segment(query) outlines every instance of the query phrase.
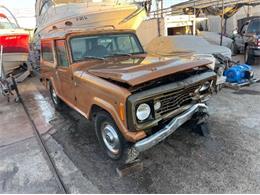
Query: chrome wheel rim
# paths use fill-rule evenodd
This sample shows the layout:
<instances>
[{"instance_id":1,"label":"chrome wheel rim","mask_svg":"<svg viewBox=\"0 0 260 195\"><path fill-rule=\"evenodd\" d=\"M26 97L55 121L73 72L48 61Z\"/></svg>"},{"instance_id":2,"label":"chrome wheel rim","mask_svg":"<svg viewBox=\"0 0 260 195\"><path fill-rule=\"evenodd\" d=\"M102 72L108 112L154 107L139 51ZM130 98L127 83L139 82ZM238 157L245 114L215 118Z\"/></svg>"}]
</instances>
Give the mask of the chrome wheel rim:
<instances>
[{"instance_id":1,"label":"chrome wheel rim","mask_svg":"<svg viewBox=\"0 0 260 195\"><path fill-rule=\"evenodd\" d=\"M101 130L102 138L104 143L106 147L110 152L114 154L118 154L119 153L120 145L119 137L116 131L113 126L110 126L112 125L105 123L107 124L104 124Z\"/></svg>"},{"instance_id":2,"label":"chrome wheel rim","mask_svg":"<svg viewBox=\"0 0 260 195\"><path fill-rule=\"evenodd\" d=\"M58 102L57 95L54 89L52 87L52 97L54 104L56 104L57 106Z\"/></svg>"}]
</instances>

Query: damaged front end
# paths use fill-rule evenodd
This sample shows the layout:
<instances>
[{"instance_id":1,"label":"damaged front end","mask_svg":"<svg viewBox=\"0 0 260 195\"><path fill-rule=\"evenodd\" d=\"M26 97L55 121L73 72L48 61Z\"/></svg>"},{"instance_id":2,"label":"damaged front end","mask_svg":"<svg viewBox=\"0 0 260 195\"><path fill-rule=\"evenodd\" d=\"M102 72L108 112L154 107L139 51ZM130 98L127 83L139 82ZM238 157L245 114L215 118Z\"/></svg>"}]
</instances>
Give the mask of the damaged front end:
<instances>
[{"instance_id":1,"label":"damaged front end","mask_svg":"<svg viewBox=\"0 0 260 195\"><path fill-rule=\"evenodd\" d=\"M127 101L127 113L128 129L131 131L145 130L147 134L154 130L154 127L157 127L171 119L176 116L187 110L194 105L198 103L203 103L207 101L212 94L216 79L216 74L212 71L208 71L197 73L182 80L176 81L171 83L160 85L137 92L130 96ZM145 104L149 106L151 111L149 116L142 120L138 119L137 114L137 110L139 106Z\"/></svg>"},{"instance_id":2,"label":"damaged front end","mask_svg":"<svg viewBox=\"0 0 260 195\"><path fill-rule=\"evenodd\" d=\"M133 146L129 149L127 162L130 162L138 156L140 152L147 150L165 139L186 122L191 121L195 122L197 124L201 124L205 122L208 117L208 109L206 102L212 94L216 79L216 74L212 71L206 70L179 81L154 87L147 90L138 92L129 97L127 103L127 107L128 129L131 131L145 130L147 137L133 144ZM139 120L137 116L137 108L143 104L148 104L151 110L150 116L143 120Z\"/></svg>"}]
</instances>

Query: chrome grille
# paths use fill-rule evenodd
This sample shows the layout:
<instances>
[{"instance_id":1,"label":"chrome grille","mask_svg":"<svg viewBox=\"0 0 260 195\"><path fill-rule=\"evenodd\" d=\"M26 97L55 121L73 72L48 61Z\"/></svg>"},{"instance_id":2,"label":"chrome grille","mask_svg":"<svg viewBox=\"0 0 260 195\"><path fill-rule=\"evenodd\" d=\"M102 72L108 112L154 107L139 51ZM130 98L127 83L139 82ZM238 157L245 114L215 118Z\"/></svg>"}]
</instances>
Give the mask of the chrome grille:
<instances>
[{"instance_id":1,"label":"chrome grille","mask_svg":"<svg viewBox=\"0 0 260 195\"><path fill-rule=\"evenodd\" d=\"M169 92L163 94L158 97L155 98L155 102L158 101L162 102L161 103L161 108L155 112L158 114L163 115L170 112L175 110L182 106L183 106L191 102L192 100L192 95L197 88L202 84L198 83L191 86L190 86Z\"/></svg>"}]
</instances>

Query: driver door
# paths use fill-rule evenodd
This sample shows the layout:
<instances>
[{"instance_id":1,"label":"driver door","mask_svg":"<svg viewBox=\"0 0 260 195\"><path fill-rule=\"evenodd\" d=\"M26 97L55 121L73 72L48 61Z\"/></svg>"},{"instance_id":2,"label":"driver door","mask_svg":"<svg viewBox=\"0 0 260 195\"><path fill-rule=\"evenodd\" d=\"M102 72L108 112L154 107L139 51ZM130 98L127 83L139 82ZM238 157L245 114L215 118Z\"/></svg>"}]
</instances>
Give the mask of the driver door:
<instances>
[{"instance_id":1,"label":"driver door","mask_svg":"<svg viewBox=\"0 0 260 195\"><path fill-rule=\"evenodd\" d=\"M60 94L65 100L66 101L73 105L75 105L75 94L74 87L73 76L71 66L69 66L68 56L67 56L65 40L55 40L55 48L56 54L57 68L56 72L59 82L60 90Z\"/></svg>"},{"instance_id":2,"label":"driver door","mask_svg":"<svg viewBox=\"0 0 260 195\"><path fill-rule=\"evenodd\" d=\"M244 41L245 37L243 36L245 36L248 25L249 24L245 24L241 29L241 30L237 38L236 39L236 44L241 52L242 50L243 52L245 45L245 39Z\"/></svg>"}]
</instances>

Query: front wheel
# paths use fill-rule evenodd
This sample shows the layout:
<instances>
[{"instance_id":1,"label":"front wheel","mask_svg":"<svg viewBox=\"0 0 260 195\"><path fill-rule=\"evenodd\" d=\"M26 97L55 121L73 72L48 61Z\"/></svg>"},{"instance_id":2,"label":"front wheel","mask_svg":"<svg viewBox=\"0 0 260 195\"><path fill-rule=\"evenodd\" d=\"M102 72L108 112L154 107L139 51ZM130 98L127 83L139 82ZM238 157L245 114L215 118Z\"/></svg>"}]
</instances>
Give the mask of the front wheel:
<instances>
[{"instance_id":1,"label":"front wheel","mask_svg":"<svg viewBox=\"0 0 260 195\"><path fill-rule=\"evenodd\" d=\"M95 131L99 141L104 151L108 156L110 158L113 160L117 160L121 159L124 155L126 146L126 144L125 140L119 131L115 123L108 113L104 112L105 111L101 111L97 113L96 112L95 120L94 118Z\"/></svg>"},{"instance_id":2,"label":"front wheel","mask_svg":"<svg viewBox=\"0 0 260 195\"><path fill-rule=\"evenodd\" d=\"M236 42L232 42L231 47L232 55L236 55L240 53L240 52L237 47L235 43Z\"/></svg>"},{"instance_id":3,"label":"front wheel","mask_svg":"<svg viewBox=\"0 0 260 195\"><path fill-rule=\"evenodd\" d=\"M250 65L254 64L254 57L251 53L250 55L250 51L249 47L246 47L245 52L244 59L246 64Z\"/></svg>"}]
</instances>

